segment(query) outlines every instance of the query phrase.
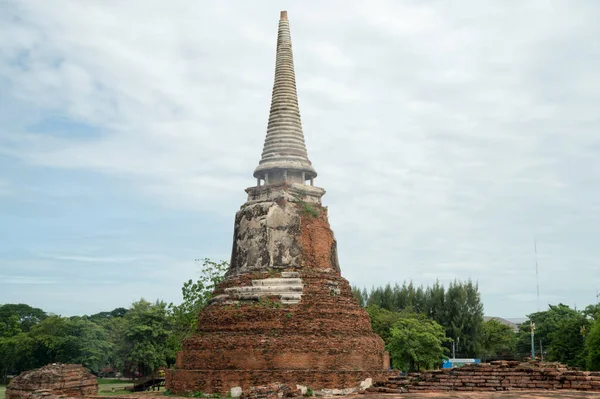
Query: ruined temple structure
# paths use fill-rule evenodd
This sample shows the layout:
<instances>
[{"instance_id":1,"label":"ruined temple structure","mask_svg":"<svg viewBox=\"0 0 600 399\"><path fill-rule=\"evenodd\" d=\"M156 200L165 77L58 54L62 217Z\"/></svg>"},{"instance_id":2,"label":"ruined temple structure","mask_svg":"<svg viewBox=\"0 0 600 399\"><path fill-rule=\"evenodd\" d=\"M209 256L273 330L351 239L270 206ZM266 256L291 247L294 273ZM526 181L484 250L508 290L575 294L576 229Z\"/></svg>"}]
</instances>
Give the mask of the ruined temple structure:
<instances>
[{"instance_id":1,"label":"ruined temple structure","mask_svg":"<svg viewBox=\"0 0 600 399\"><path fill-rule=\"evenodd\" d=\"M326 190L313 186L317 174L308 157L300 117L296 87L289 24L285 10L279 20L275 75L267 132L261 159L254 172L256 186L247 188L248 200L236 214L231 262L224 282L216 288L212 302L198 315L198 334L184 341L182 350L178 355L175 368L167 371L167 388L176 393L190 392L219 393L236 396L255 387L273 384L286 384L295 389L325 390L366 388L369 384L386 379L389 360L382 339L372 331L369 316L353 297L349 283L341 276L334 235L328 223L327 210L320 202Z\"/></svg>"},{"instance_id":2,"label":"ruined temple structure","mask_svg":"<svg viewBox=\"0 0 600 399\"><path fill-rule=\"evenodd\" d=\"M54 363L40 368L24 372L10 382L6 391L6 399L34 399L38 398L57 399L60 397L84 397L96 395L98 391L98 383L96 377L86 370L82 365Z\"/></svg>"},{"instance_id":3,"label":"ruined temple structure","mask_svg":"<svg viewBox=\"0 0 600 399\"><path fill-rule=\"evenodd\" d=\"M369 388L370 392L396 394L400 393L426 391L469 391L482 392L528 390L561 390L600 391L600 372L583 371L557 363L549 363L509 361L492 361L492 362L448 369L443 369L392 377L387 382L378 382ZM559 397L571 397L566 394Z\"/></svg>"}]
</instances>

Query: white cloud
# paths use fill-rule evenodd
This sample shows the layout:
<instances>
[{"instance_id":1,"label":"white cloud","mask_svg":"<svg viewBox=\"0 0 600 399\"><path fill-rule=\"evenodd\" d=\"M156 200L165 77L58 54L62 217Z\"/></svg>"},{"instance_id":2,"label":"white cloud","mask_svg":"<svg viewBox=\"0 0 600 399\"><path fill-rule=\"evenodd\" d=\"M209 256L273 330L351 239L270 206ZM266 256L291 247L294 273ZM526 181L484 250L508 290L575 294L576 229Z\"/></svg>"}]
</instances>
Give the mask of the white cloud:
<instances>
[{"instance_id":1,"label":"white cloud","mask_svg":"<svg viewBox=\"0 0 600 399\"><path fill-rule=\"evenodd\" d=\"M266 127L273 70L278 11L288 5L294 47L300 105L309 155L320 175L317 182L329 192L325 198L340 245L340 255L345 276L355 283L376 284L413 278L418 283L471 277L478 280L489 312L508 317L535 310L532 244L535 236L540 244L540 279L545 297L569 302L572 297L591 299L600 282L593 270L599 251L591 238L599 234L600 165L597 109L600 99L598 44L600 10L595 2L542 1L489 3L475 2L302 2L222 3L146 2L143 13L134 3L88 3L66 0L51 2L25 1L4 7L19 17L5 20L0 37L0 78L8 82L5 96L39 112L55 112L99 129L98 138L50 137L0 129L0 151L34 166L96 171L130 181L139 192L169 207L231 215L244 197L243 188L254 183L250 175L258 160Z\"/></svg>"},{"instance_id":2,"label":"white cloud","mask_svg":"<svg viewBox=\"0 0 600 399\"><path fill-rule=\"evenodd\" d=\"M97 256L71 255L46 255L45 257L59 261L68 261L90 263L101 263L105 264L116 263L123 263L137 261L142 259L142 257L136 256L109 257Z\"/></svg>"},{"instance_id":3,"label":"white cloud","mask_svg":"<svg viewBox=\"0 0 600 399\"><path fill-rule=\"evenodd\" d=\"M14 194L8 183L4 181L0 180L0 197L12 195Z\"/></svg>"},{"instance_id":4,"label":"white cloud","mask_svg":"<svg viewBox=\"0 0 600 399\"><path fill-rule=\"evenodd\" d=\"M22 275L18 275L16 276L0 276L2 285L29 285L52 284L56 284L56 280L51 279L43 277L32 276Z\"/></svg>"}]
</instances>

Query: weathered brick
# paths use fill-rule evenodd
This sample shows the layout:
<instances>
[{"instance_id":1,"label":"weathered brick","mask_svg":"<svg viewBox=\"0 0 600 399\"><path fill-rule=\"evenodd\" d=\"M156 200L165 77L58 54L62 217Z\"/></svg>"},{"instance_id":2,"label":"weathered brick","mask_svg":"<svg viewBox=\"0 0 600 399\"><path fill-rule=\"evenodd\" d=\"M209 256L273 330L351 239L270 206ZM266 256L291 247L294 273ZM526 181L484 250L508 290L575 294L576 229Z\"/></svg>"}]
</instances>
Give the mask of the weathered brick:
<instances>
[{"instance_id":1,"label":"weathered brick","mask_svg":"<svg viewBox=\"0 0 600 399\"><path fill-rule=\"evenodd\" d=\"M96 377L86 370L82 365L72 364L65 364L55 363L36 369L27 371L21 374L10 382L6 390L6 399L30 399L40 395L46 397L57 396L81 397L98 394L98 385Z\"/></svg>"}]
</instances>

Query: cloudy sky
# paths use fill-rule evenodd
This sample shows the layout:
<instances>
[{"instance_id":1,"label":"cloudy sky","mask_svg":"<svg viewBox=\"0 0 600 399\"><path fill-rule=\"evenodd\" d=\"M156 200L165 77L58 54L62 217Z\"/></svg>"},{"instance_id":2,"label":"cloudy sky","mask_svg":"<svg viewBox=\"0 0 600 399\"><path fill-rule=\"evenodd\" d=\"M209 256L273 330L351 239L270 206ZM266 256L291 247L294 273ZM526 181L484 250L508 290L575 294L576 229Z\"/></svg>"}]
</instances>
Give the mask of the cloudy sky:
<instances>
[{"instance_id":1,"label":"cloudy sky","mask_svg":"<svg viewBox=\"0 0 600 399\"><path fill-rule=\"evenodd\" d=\"M255 184L251 174L259 159L268 118L279 10L289 10L301 112L309 155L320 176L315 183L328 191L324 199L337 238L343 275L355 285L369 286L412 279L417 285L471 278L479 282L486 314L516 318L537 310L534 241L538 244L540 304L563 302L579 308L594 302L600 281L600 4L595 1L276 1L158 1L0 0L0 303L22 302L65 315L91 313L127 305L141 297L179 302L182 282L199 274L195 258L229 259L234 215L245 200L244 188Z\"/></svg>"}]
</instances>

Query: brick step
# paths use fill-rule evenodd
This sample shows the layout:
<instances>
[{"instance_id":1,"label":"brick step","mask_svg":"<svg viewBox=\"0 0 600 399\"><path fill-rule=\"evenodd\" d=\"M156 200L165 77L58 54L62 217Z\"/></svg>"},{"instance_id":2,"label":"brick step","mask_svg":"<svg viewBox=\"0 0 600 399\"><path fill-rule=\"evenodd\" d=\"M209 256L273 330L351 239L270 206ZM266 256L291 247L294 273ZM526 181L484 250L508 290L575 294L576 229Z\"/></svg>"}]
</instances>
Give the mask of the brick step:
<instances>
[{"instance_id":1,"label":"brick step","mask_svg":"<svg viewBox=\"0 0 600 399\"><path fill-rule=\"evenodd\" d=\"M299 278L267 278L269 279L252 280L252 286L277 286L281 285L285 286L294 285L303 287L302 280Z\"/></svg>"},{"instance_id":2,"label":"brick step","mask_svg":"<svg viewBox=\"0 0 600 399\"><path fill-rule=\"evenodd\" d=\"M224 291L227 293L238 293L242 294L249 293L259 293L263 295L276 295L283 292L302 292L303 289L303 285L280 285L278 286L247 286L226 288Z\"/></svg>"}]
</instances>

